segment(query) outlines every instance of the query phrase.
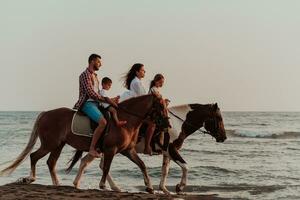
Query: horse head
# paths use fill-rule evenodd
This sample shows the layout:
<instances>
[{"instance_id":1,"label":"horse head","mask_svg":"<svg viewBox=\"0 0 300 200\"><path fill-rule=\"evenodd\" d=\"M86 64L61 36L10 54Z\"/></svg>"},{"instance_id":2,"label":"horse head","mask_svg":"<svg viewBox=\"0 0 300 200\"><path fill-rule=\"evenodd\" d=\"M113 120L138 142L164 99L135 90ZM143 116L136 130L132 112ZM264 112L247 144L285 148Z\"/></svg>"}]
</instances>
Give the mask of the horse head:
<instances>
[{"instance_id":1,"label":"horse head","mask_svg":"<svg viewBox=\"0 0 300 200\"><path fill-rule=\"evenodd\" d=\"M203 126L206 130L208 134L209 134L216 139L216 142L224 142L226 139L226 132L224 126L223 120L220 109L217 103L215 104L209 104L205 105L197 104L191 104L189 105L192 110L187 115L186 121L183 123L183 127L189 135L190 134L194 132Z\"/></svg>"},{"instance_id":2,"label":"horse head","mask_svg":"<svg viewBox=\"0 0 300 200\"><path fill-rule=\"evenodd\" d=\"M222 116L219 108L217 103L212 105L211 106L211 114L204 122L204 127L208 132L209 134L215 138L217 142L223 142L227 139Z\"/></svg>"}]
</instances>

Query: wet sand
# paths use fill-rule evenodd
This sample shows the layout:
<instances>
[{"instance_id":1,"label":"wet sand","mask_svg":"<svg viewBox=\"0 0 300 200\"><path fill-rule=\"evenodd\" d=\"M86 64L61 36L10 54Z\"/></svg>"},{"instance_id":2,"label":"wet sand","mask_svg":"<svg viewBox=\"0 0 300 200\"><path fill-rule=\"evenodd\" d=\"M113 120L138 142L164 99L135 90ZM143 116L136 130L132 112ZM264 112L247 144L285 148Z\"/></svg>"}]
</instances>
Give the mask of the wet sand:
<instances>
[{"instance_id":1,"label":"wet sand","mask_svg":"<svg viewBox=\"0 0 300 200\"><path fill-rule=\"evenodd\" d=\"M103 199L116 200L120 199L129 200L147 199L148 200L157 199L161 200L170 199L199 200L224 200L225 198L218 197L215 195L177 195L167 196L163 194L134 193L124 192L104 191L92 189L84 190L75 189L74 187L66 186L53 186L34 184L27 185L21 184L12 183L0 186L0 199L6 200L21 199L41 200L50 199L57 200L61 199L70 200L78 200L87 199L96 200Z\"/></svg>"}]
</instances>

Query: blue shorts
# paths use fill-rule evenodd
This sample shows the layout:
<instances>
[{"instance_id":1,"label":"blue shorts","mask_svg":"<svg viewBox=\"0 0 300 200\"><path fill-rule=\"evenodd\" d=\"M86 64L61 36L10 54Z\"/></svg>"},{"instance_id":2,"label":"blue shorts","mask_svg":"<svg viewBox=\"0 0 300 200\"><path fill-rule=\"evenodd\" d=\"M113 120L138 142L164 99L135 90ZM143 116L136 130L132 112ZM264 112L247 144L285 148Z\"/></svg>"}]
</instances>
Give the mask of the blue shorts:
<instances>
[{"instance_id":1,"label":"blue shorts","mask_svg":"<svg viewBox=\"0 0 300 200\"><path fill-rule=\"evenodd\" d=\"M94 122L99 123L99 120L104 117L102 113L101 112L98 107L98 103L94 101L86 101L83 106L81 110L82 110L82 112L86 114L89 118L93 120Z\"/></svg>"}]
</instances>

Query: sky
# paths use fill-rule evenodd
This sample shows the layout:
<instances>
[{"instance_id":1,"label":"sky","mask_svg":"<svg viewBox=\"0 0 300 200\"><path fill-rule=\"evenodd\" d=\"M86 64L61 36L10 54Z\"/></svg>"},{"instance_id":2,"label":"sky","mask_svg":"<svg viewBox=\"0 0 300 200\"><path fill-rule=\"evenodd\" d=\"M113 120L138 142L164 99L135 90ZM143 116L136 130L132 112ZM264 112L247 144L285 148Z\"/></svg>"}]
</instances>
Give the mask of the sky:
<instances>
[{"instance_id":1,"label":"sky","mask_svg":"<svg viewBox=\"0 0 300 200\"><path fill-rule=\"evenodd\" d=\"M78 76L87 66L88 56L92 53L101 54L103 65L98 73L99 77L108 76L114 81L110 94L116 96L124 91L121 78L133 64L138 62L145 64L146 74L144 81L146 87L157 72L165 76L165 84L162 90L164 97L171 100L171 105L191 103L218 103L222 111L300 111L300 13L300 0L191 0L187 1L167 0L127 0L104 1L98 0L28 0L24 1L10 0L0 0L0 111L37 111L54 109L60 107L73 107L78 98L79 88Z\"/></svg>"}]
</instances>

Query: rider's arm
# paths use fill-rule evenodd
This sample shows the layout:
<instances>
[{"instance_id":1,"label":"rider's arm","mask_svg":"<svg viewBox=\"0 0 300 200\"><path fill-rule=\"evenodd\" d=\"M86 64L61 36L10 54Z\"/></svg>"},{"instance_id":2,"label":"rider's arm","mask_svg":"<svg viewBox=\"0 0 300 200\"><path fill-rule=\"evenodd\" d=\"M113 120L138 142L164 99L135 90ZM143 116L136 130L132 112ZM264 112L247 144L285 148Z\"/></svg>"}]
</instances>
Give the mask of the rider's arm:
<instances>
[{"instance_id":1,"label":"rider's arm","mask_svg":"<svg viewBox=\"0 0 300 200\"><path fill-rule=\"evenodd\" d=\"M82 81L82 86L83 84L84 89L87 93L88 97L96 101L105 101L105 99L99 94L94 91L91 78L87 73L83 73L80 78L80 81Z\"/></svg>"},{"instance_id":2,"label":"rider's arm","mask_svg":"<svg viewBox=\"0 0 300 200\"><path fill-rule=\"evenodd\" d=\"M111 105L116 108L118 107L116 103L113 98L109 98L106 93L105 90L101 90L100 93L100 94L105 100L105 102Z\"/></svg>"},{"instance_id":3,"label":"rider's arm","mask_svg":"<svg viewBox=\"0 0 300 200\"><path fill-rule=\"evenodd\" d=\"M162 98L162 96L156 88L153 87L150 89L152 94L156 95L158 98Z\"/></svg>"},{"instance_id":4,"label":"rider's arm","mask_svg":"<svg viewBox=\"0 0 300 200\"><path fill-rule=\"evenodd\" d=\"M115 103L112 99L108 97L104 97L107 103L111 105L116 108L118 107L117 103Z\"/></svg>"}]
</instances>

